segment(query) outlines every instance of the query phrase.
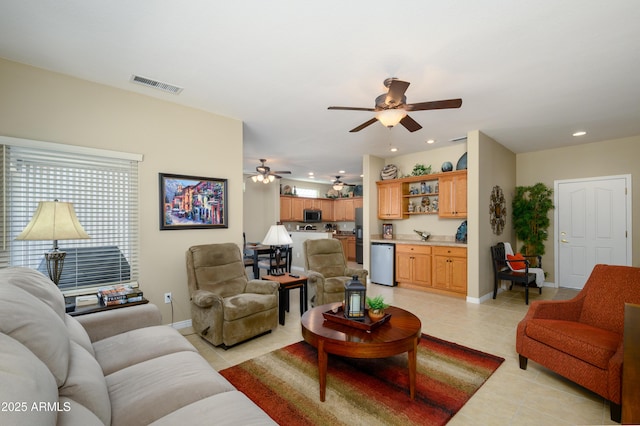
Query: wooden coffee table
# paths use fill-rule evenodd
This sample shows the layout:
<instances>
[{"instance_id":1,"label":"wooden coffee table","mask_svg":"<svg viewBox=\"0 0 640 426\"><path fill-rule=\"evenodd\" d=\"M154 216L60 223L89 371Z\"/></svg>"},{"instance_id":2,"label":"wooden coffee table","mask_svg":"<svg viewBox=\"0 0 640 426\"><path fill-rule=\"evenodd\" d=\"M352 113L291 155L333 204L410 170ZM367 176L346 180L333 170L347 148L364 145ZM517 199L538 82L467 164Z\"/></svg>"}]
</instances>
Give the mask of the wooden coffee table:
<instances>
[{"instance_id":1,"label":"wooden coffee table","mask_svg":"<svg viewBox=\"0 0 640 426\"><path fill-rule=\"evenodd\" d=\"M370 332L356 328L325 320L322 313L341 306L341 302L319 306L311 309L303 315L301 321L303 338L308 343L317 348L320 392L320 400L325 401L328 354L332 354L352 358L383 358L402 353L408 352L410 395L413 400L415 396L415 388L417 353L417 347L421 334L421 321L411 313L398 307L389 307L384 311L392 316L389 321Z\"/></svg>"}]
</instances>

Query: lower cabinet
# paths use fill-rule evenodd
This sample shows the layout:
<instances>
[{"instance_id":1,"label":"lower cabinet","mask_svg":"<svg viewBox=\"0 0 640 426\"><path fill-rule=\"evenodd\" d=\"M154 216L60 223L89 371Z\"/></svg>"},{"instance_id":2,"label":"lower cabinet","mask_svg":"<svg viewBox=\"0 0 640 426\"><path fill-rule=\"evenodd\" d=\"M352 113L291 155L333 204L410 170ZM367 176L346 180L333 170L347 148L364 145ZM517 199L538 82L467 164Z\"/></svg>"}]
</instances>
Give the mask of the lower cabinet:
<instances>
[{"instance_id":1,"label":"lower cabinet","mask_svg":"<svg viewBox=\"0 0 640 426\"><path fill-rule=\"evenodd\" d=\"M466 295L467 291L467 252L466 248L449 247L440 246L438 247L433 247L433 257L432 270L433 288L449 291Z\"/></svg>"},{"instance_id":2,"label":"lower cabinet","mask_svg":"<svg viewBox=\"0 0 640 426\"><path fill-rule=\"evenodd\" d=\"M456 295L467 295L467 253L466 248L457 247L403 244L396 244L396 274L395 279L399 286L421 290L434 291Z\"/></svg>"},{"instance_id":3,"label":"lower cabinet","mask_svg":"<svg viewBox=\"0 0 640 426\"><path fill-rule=\"evenodd\" d=\"M403 287L422 289L431 287L431 246L419 245L396 244L396 282Z\"/></svg>"},{"instance_id":4,"label":"lower cabinet","mask_svg":"<svg viewBox=\"0 0 640 426\"><path fill-rule=\"evenodd\" d=\"M355 236L351 236L347 238L347 260L350 261L356 261L356 240Z\"/></svg>"}]
</instances>

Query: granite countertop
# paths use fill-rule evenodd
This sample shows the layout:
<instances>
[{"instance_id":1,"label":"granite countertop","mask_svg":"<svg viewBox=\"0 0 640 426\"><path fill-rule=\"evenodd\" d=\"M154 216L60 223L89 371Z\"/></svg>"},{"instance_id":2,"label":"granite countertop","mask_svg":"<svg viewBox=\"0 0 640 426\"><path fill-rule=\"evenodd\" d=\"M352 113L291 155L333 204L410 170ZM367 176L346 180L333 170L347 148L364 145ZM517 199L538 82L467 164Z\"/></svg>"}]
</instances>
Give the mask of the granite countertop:
<instances>
[{"instance_id":1,"label":"granite countertop","mask_svg":"<svg viewBox=\"0 0 640 426\"><path fill-rule=\"evenodd\" d=\"M436 246L463 247L466 248L468 244L464 243L456 242L454 236L443 236L431 235L428 240L424 241L417 235L403 234L394 235L392 239L384 239L381 234L373 234L371 237L371 242L382 243L405 244Z\"/></svg>"}]
</instances>

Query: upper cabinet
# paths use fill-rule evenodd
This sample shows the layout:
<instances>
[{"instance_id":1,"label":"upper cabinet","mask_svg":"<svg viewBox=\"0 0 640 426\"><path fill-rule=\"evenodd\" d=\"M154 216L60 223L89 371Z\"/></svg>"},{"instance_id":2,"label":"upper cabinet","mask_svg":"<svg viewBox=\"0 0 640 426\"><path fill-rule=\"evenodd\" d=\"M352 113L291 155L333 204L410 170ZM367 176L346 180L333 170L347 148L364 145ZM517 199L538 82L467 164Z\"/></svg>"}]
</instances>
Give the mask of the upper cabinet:
<instances>
[{"instance_id":1,"label":"upper cabinet","mask_svg":"<svg viewBox=\"0 0 640 426\"><path fill-rule=\"evenodd\" d=\"M449 172L442 175L439 179L440 200L439 201L439 216L450 218L467 218L467 173L464 169L463 171Z\"/></svg>"},{"instance_id":2,"label":"upper cabinet","mask_svg":"<svg viewBox=\"0 0 640 426\"><path fill-rule=\"evenodd\" d=\"M403 219L408 217L407 211L408 199L403 197L405 191L408 191L408 184L400 180L376 181L378 193L378 218L383 219Z\"/></svg>"},{"instance_id":3,"label":"upper cabinet","mask_svg":"<svg viewBox=\"0 0 640 426\"><path fill-rule=\"evenodd\" d=\"M376 182L378 190L378 219L407 219L410 215L431 214L437 214L443 218L465 218L467 214L467 170L456 171L381 181Z\"/></svg>"},{"instance_id":4,"label":"upper cabinet","mask_svg":"<svg viewBox=\"0 0 640 426\"><path fill-rule=\"evenodd\" d=\"M331 199L319 198L311 198L288 196L280 196L280 222L301 222L305 219L303 213L305 209L322 210L322 222L345 221L355 221L355 207L363 207L363 202L361 197Z\"/></svg>"}]
</instances>

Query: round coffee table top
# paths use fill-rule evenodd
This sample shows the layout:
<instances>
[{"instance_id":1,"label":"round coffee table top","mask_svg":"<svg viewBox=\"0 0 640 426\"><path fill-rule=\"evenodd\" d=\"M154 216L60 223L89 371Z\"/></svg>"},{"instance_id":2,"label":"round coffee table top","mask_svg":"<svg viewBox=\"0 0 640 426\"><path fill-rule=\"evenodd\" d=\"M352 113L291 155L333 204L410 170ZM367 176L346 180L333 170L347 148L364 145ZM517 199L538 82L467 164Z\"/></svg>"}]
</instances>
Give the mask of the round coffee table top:
<instances>
[{"instance_id":1,"label":"round coffee table top","mask_svg":"<svg viewBox=\"0 0 640 426\"><path fill-rule=\"evenodd\" d=\"M327 352L345 356L360 357L382 357L408 350L404 348L413 343L415 339L421 337L421 321L413 314L400 308L391 306L384 311L392 316L388 321L370 332L324 319L323 313L339 307L342 303L335 303L318 306L309 310L302 316L301 322L303 338L316 348L320 340Z\"/></svg>"}]
</instances>

